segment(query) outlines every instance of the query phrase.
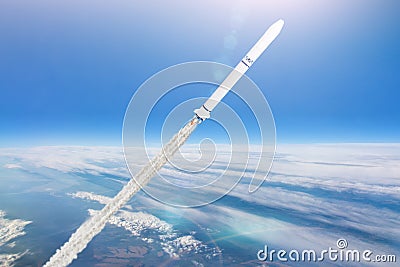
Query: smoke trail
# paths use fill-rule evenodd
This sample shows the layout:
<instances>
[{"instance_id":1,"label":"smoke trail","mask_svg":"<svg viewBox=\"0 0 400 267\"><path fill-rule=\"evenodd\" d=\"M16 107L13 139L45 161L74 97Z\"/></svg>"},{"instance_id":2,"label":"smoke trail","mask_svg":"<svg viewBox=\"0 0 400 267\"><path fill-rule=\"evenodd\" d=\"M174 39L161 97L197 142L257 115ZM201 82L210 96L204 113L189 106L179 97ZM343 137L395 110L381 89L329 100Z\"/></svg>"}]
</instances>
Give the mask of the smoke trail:
<instances>
[{"instance_id":1,"label":"smoke trail","mask_svg":"<svg viewBox=\"0 0 400 267\"><path fill-rule=\"evenodd\" d=\"M44 266L53 266L57 267L69 265L73 260L77 258L77 255L85 249L88 244L104 227L110 217L122 207L126 204L126 203L134 194L140 190L140 186L145 186L156 173L179 148L184 144L196 127L199 122L199 120L195 117L187 124L163 147L162 151L147 164L135 177L136 180L131 179L113 199L110 203L109 203L98 213L91 217L78 228L75 233L73 233L68 241L59 249L55 253ZM140 181L140 185L139 185L136 181Z\"/></svg>"}]
</instances>

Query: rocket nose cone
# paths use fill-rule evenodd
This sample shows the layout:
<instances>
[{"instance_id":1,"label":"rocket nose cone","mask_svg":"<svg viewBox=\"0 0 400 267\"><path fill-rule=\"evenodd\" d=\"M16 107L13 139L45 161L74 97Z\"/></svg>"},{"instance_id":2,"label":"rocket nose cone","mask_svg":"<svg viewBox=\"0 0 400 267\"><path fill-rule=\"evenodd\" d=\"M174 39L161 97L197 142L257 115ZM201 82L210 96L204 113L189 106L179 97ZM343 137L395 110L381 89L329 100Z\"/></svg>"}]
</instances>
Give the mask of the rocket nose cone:
<instances>
[{"instance_id":1,"label":"rocket nose cone","mask_svg":"<svg viewBox=\"0 0 400 267\"><path fill-rule=\"evenodd\" d=\"M280 33L280 32L282 29L284 25L284 20L282 19L280 19L274 23L271 27L272 28L278 33Z\"/></svg>"}]
</instances>

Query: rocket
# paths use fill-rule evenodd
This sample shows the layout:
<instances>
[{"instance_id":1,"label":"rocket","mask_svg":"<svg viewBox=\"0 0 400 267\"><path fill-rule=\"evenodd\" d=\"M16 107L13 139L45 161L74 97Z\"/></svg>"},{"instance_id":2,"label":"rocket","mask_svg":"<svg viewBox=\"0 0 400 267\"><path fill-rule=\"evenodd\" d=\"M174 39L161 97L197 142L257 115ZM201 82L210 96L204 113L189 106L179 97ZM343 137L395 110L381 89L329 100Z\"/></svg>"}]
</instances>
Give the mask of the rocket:
<instances>
[{"instance_id":1,"label":"rocket","mask_svg":"<svg viewBox=\"0 0 400 267\"><path fill-rule=\"evenodd\" d=\"M263 53L279 34L283 28L284 22L282 19L280 19L270 26L260 39L256 43L245 56L219 86L216 90L204 104L199 108L194 110L195 116L199 122L199 123L210 117L211 112L238 81L246 72L259 57Z\"/></svg>"},{"instance_id":2,"label":"rocket","mask_svg":"<svg viewBox=\"0 0 400 267\"><path fill-rule=\"evenodd\" d=\"M151 180L151 179L186 141L199 123L210 117L210 113L223 98L232 88L251 66L273 41L279 34L284 24L283 20L279 20L270 27L235 68L225 79L217 89L205 103L200 108L195 110L195 116L164 146L162 150L135 175L135 178L128 181L117 195L101 210L93 215L85 222L72 234L70 238L61 248L56 250L55 254L50 258L44 266L67 266L86 248L88 244L105 226L111 216L125 205L129 199ZM125 159L128 164L128 160L125 153Z\"/></svg>"}]
</instances>

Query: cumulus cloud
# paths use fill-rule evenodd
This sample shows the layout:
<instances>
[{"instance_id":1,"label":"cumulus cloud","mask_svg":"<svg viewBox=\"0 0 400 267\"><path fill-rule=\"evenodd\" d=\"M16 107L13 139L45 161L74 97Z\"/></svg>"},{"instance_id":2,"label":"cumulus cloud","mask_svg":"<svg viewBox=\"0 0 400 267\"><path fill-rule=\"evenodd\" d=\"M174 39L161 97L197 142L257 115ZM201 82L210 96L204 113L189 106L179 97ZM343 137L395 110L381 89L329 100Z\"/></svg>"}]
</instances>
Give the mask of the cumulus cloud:
<instances>
[{"instance_id":1,"label":"cumulus cloud","mask_svg":"<svg viewBox=\"0 0 400 267\"><path fill-rule=\"evenodd\" d=\"M77 198L91 200L98 202L101 204L108 204L112 199L113 198L100 195L99 195L89 192L79 191L74 193L71 193L67 194L73 197L73 198Z\"/></svg>"},{"instance_id":2,"label":"cumulus cloud","mask_svg":"<svg viewBox=\"0 0 400 267\"><path fill-rule=\"evenodd\" d=\"M176 239L170 240L165 241L167 242L162 242L163 251L170 255L170 257L175 258L179 258L179 255L185 254L193 251L193 252L197 253L202 252L205 250L207 250L207 246L203 244L198 240L197 240L191 235L187 235L185 236L177 237ZM212 256L216 256L215 252Z\"/></svg>"},{"instance_id":3,"label":"cumulus cloud","mask_svg":"<svg viewBox=\"0 0 400 267\"><path fill-rule=\"evenodd\" d=\"M135 236L140 236L144 230L152 230L158 232L164 236L168 235L169 236L173 236L177 235L173 231L173 227L169 224L150 214L142 212L130 212L122 210L110 218L109 223L125 229ZM91 216L97 212L99 212L95 210L89 210L89 213Z\"/></svg>"},{"instance_id":4,"label":"cumulus cloud","mask_svg":"<svg viewBox=\"0 0 400 267\"><path fill-rule=\"evenodd\" d=\"M196 253L205 252L210 257L214 257L220 254L219 249L209 247L198 240L192 235L182 235L170 224L162 220L155 216L145 212L136 212L121 210L118 213L110 217L108 223L124 229L148 244L158 242L161 246L163 251L171 257L176 259L183 255L193 252ZM107 197L88 192L77 192L69 195L75 197L83 199L96 201L102 204L106 204L112 199ZM150 238L142 236L143 232L149 230L155 232L158 239ZM98 212L98 210L89 209L89 214L92 216Z\"/></svg>"},{"instance_id":5,"label":"cumulus cloud","mask_svg":"<svg viewBox=\"0 0 400 267\"><path fill-rule=\"evenodd\" d=\"M4 252L6 247L11 248L15 247L15 242L10 242L20 236L25 235L25 231L24 230L25 226L31 223L31 221L24 221L20 219L14 219L14 220L5 218L6 214L4 211L0 210L0 249ZM13 266L14 262L20 258L29 251L24 252L16 253L0 254L0 266Z\"/></svg>"}]
</instances>

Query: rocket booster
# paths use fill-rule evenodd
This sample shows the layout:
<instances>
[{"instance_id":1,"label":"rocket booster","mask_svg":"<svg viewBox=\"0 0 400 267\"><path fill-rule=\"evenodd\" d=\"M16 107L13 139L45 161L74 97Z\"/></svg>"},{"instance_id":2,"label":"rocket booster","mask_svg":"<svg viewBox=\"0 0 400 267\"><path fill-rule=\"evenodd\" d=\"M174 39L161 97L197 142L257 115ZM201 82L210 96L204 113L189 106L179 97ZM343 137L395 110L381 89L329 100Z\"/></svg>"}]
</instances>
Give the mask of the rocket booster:
<instances>
[{"instance_id":1,"label":"rocket booster","mask_svg":"<svg viewBox=\"0 0 400 267\"><path fill-rule=\"evenodd\" d=\"M194 110L197 118L202 121L210 117L210 113L218 104L223 98L232 88L251 66L273 41L278 36L282 29L284 24L284 20L280 19L268 28L266 32L263 35L238 64L219 86L216 90L204 104L198 109Z\"/></svg>"}]
</instances>

